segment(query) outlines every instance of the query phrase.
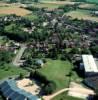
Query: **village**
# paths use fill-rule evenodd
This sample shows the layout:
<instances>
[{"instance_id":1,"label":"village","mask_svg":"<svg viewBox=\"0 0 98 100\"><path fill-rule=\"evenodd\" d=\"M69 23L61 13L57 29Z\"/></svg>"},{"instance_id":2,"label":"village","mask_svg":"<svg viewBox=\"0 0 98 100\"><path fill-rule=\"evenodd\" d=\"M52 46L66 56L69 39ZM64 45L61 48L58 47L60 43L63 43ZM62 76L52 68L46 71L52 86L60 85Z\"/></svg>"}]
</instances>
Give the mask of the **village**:
<instances>
[{"instance_id":1,"label":"village","mask_svg":"<svg viewBox=\"0 0 98 100\"><path fill-rule=\"evenodd\" d=\"M19 16L12 14L8 15L0 16L0 74L1 72L0 79L0 100L4 100L1 97L5 100L86 100L97 100L98 88L98 51L98 34L97 36L98 28L98 22L93 21L89 20L78 19L76 18L74 19L64 13L64 9L61 7L54 9L38 8L31 6L26 6L25 9L29 10L35 14L37 18L33 20L29 20L27 17ZM73 5L76 7L78 5ZM97 17L97 12L96 15Z\"/></svg>"}]
</instances>

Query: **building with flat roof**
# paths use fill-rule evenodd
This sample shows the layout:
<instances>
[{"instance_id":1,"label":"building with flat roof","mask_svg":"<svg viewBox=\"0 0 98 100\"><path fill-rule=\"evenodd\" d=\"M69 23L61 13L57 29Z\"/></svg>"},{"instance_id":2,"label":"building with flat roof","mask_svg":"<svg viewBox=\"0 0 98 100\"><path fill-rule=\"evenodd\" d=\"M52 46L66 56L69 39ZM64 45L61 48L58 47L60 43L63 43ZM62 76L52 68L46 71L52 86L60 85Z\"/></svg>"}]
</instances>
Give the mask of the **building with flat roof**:
<instances>
[{"instance_id":1,"label":"building with flat roof","mask_svg":"<svg viewBox=\"0 0 98 100\"><path fill-rule=\"evenodd\" d=\"M92 55L82 55L83 65L85 73L86 76L90 76L96 74L98 74L98 68Z\"/></svg>"}]
</instances>

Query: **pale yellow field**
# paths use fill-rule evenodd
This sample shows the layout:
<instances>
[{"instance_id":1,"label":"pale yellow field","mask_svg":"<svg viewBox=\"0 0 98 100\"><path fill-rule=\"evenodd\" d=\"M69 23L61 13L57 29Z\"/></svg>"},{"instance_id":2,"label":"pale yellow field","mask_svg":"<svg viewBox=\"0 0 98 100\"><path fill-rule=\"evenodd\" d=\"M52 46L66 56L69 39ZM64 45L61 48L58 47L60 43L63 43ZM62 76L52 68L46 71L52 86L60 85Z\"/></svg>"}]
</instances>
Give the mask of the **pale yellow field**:
<instances>
[{"instance_id":1,"label":"pale yellow field","mask_svg":"<svg viewBox=\"0 0 98 100\"><path fill-rule=\"evenodd\" d=\"M94 8L98 8L98 6L95 4L84 4L84 3L78 6L81 8L92 8L90 9Z\"/></svg>"},{"instance_id":2,"label":"pale yellow field","mask_svg":"<svg viewBox=\"0 0 98 100\"><path fill-rule=\"evenodd\" d=\"M65 15L70 16L73 18L76 18L81 19L94 21L98 22L98 17L95 17L91 16L88 12L82 11L77 11L79 10L75 11L71 11L65 14Z\"/></svg>"},{"instance_id":3,"label":"pale yellow field","mask_svg":"<svg viewBox=\"0 0 98 100\"><path fill-rule=\"evenodd\" d=\"M19 16L24 16L31 13L31 12L25 9L17 7L0 7L0 14L15 14Z\"/></svg>"}]
</instances>

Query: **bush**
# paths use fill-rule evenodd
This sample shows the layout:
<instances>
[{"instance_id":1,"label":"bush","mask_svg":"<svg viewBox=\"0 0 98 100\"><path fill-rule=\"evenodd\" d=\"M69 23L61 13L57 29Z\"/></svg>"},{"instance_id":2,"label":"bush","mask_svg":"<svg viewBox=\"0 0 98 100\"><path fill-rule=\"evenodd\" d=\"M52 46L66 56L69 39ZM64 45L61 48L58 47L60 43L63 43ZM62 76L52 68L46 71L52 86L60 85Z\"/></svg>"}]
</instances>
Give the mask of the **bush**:
<instances>
[{"instance_id":1,"label":"bush","mask_svg":"<svg viewBox=\"0 0 98 100\"><path fill-rule=\"evenodd\" d=\"M43 63L46 63L48 61L45 59L43 59Z\"/></svg>"},{"instance_id":2,"label":"bush","mask_svg":"<svg viewBox=\"0 0 98 100\"><path fill-rule=\"evenodd\" d=\"M23 73L20 73L19 78L22 79L25 77Z\"/></svg>"},{"instance_id":3,"label":"bush","mask_svg":"<svg viewBox=\"0 0 98 100\"><path fill-rule=\"evenodd\" d=\"M34 76L31 78L34 78L40 82L46 84L49 82L46 77L37 71L35 71L33 75L30 76Z\"/></svg>"},{"instance_id":4,"label":"bush","mask_svg":"<svg viewBox=\"0 0 98 100\"><path fill-rule=\"evenodd\" d=\"M56 84L54 82L50 81L45 87L44 85L44 93L47 95L52 94L56 89Z\"/></svg>"},{"instance_id":5,"label":"bush","mask_svg":"<svg viewBox=\"0 0 98 100\"><path fill-rule=\"evenodd\" d=\"M66 60L66 56L64 55L62 55L61 58L61 60Z\"/></svg>"},{"instance_id":6,"label":"bush","mask_svg":"<svg viewBox=\"0 0 98 100\"><path fill-rule=\"evenodd\" d=\"M35 77L34 76L35 71L31 71L29 77L31 78Z\"/></svg>"}]
</instances>

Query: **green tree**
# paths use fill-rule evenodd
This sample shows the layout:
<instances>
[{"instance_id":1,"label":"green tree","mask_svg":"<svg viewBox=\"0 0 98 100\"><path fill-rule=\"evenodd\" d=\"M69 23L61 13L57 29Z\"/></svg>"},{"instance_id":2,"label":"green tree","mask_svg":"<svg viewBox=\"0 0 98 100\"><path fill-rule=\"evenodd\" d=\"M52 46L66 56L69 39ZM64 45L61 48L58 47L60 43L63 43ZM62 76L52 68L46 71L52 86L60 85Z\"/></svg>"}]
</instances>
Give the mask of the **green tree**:
<instances>
[{"instance_id":1,"label":"green tree","mask_svg":"<svg viewBox=\"0 0 98 100\"><path fill-rule=\"evenodd\" d=\"M46 95L51 94L56 90L56 84L53 82L49 82L44 88L44 92Z\"/></svg>"},{"instance_id":2,"label":"green tree","mask_svg":"<svg viewBox=\"0 0 98 100\"><path fill-rule=\"evenodd\" d=\"M22 73L20 73L19 76L20 79L22 79L26 76Z\"/></svg>"},{"instance_id":3,"label":"green tree","mask_svg":"<svg viewBox=\"0 0 98 100\"><path fill-rule=\"evenodd\" d=\"M35 3L38 3L40 1L38 0L34 0Z\"/></svg>"}]
</instances>

